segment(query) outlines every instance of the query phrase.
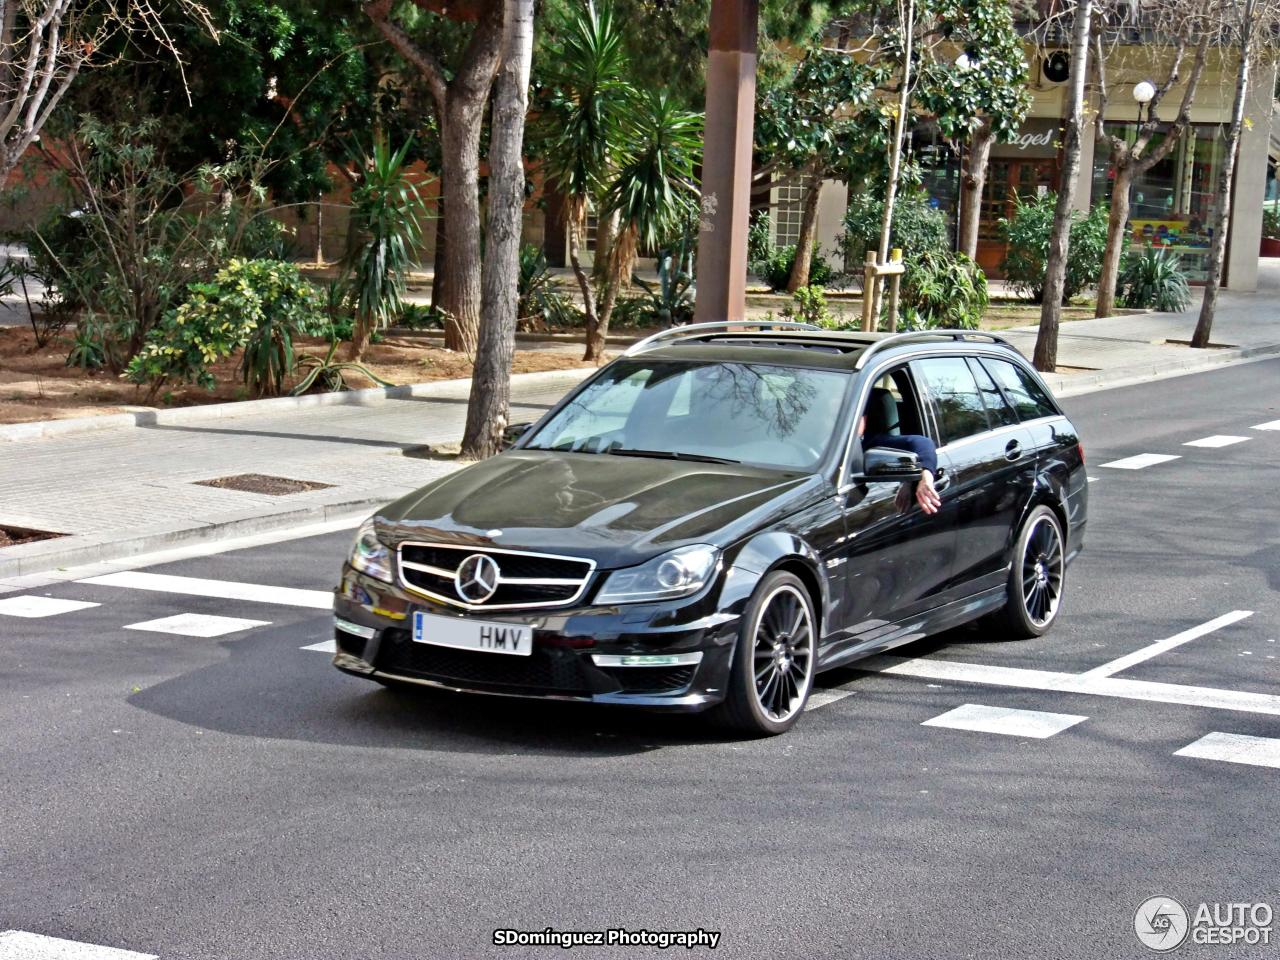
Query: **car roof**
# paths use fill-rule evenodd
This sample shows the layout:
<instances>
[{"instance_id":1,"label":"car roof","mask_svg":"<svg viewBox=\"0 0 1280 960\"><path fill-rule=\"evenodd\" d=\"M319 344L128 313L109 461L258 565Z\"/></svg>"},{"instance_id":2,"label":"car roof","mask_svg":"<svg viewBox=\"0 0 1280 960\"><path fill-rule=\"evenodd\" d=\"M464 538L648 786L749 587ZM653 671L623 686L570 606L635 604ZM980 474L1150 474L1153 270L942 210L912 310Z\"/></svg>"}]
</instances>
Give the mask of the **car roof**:
<instances>
[{"instance_id":1,"label":"car roof","mask_svg":"<svg viewBox=\"0 0 1280 960\"><path fill-rule=\"evenodd\" d=\"M1003 338L981 331L942 330L901 333L877 333L796 328L751 330L727 329L727 324L672 328L636 344L623 355L687 361L723 361L856 371L866 366L871 359L918 353L923 346L941 353L973 353L977 347L989 352L993 347L1021 359L1021 354ZM768 325L762 320L754 325Z\"/></svg>"}]
</instances>

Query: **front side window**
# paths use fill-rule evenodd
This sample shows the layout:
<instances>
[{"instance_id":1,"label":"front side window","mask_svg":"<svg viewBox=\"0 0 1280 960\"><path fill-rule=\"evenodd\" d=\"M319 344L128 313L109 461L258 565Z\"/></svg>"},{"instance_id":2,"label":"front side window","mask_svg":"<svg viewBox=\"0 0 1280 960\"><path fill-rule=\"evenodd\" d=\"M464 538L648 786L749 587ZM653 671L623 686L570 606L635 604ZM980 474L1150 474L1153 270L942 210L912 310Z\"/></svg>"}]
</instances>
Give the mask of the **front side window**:
<instances>
[{"instance_id":1,"label":"front side window","mask_svg":"<svg viewBox=\"0 0 1280 960\"><path fill-rule=\"evenodd\" d=\"M987 358L983 358L982 364L999 384L1023 421L1058 415L1056 407L1038 383L1018 365L1010 361Z\"/></svg>"},{"instance_id":2,"label":"front side window","mask_svg":"<svg viewBox=\"0 0 1280 960\"><path fill-rule=\"evenodd\" d=\"M974 377L964 357L940 357L916 361L914 365L933 399L936 407L941 444L946 445L987 430L988 422L985 406Z\"/></svg>"},{"instance_id":3,"label":"front side window","mask_svg":"<svg viewBox=\"0 0 1280 960\"><path fill-rule=\"evenodd\" d=\"M783 469L812 470L820 462L840 421L850 378L846 372L757 364L648 360L638 359L619 361L582 389L522 446L526 449L548 449L584 453L727 460Z\"/></svg>"}]
</instances>

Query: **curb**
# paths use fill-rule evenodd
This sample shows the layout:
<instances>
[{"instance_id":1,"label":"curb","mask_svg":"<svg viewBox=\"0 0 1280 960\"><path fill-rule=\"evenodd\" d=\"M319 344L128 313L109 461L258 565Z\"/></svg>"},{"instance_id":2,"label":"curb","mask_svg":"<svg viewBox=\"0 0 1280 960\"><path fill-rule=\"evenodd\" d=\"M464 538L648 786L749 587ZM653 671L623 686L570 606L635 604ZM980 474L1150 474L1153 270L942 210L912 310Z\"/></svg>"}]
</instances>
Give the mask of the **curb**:
<instances>
[{"instance_id":1,"label":"curb","mask_svg":"<svg viewBox=\"0 0 1280 960\"><path fill-rule=\"evenodd\" d=\"M84 433L140 427L191 423L327 406L372 405L389 400L416 398L466 399L472 380L467 378L332 393L220 403L170 409L142 410L127 413L0 425L0 442L24 441ZM584 367L513 375L512 384L533 383L579 374L582 378L594 372L594 368Z\"/></svg>"},{"instance_id":2,"label":"curb","mask_svg":"<svg viewBox=\"0 0 1280 960\"><path fill-rule=\"evenodd\" d=\"M1146 363L1081 374L1046 374L1043 378L1057 397L1069 397L1098 390L1114 388L1169 377L1199 372L1252 359L1262 359L1280 354L1280 342L1238 348L1197 351L1198 356Z\"/></svg>"},{"instance_id":3,"label":"curb","mask_svg":"<svg viewBox=\"0 0 1280 960\"><path fill-rule=\"evenodd\" d=\"M176 524L141 529L135 535L120 539L105 539L92 535L74 535L3 548L0 552L0 580L48 572L52 570L104 561L118 560L163 549L234 538L369 513L397 498L401 494L391 492L374 496L358 497L334 503L316 504L265 515L237 517L222 521L212 521L195 526Z\"/></svg>"}]
</instances>

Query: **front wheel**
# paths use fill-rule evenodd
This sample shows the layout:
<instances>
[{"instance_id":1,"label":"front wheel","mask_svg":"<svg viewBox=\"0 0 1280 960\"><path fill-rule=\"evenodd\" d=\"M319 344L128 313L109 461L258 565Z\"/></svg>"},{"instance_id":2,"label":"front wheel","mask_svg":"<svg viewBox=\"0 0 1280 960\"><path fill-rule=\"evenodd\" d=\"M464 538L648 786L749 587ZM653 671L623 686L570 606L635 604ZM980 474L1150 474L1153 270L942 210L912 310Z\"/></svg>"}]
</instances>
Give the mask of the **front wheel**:
<instances>
[{"instance_id":1,"label":"front wheel","mask_svg":"<svg viewBox=\"0 0 1280 960\"><path fill-rule=\"evenodd\" d=\"M808 699L816 666L817 633L812 601L803 583L794 574L776 570L763 578L753 594L743 618L733 660L726 698L717 710L717 719L734 729L757 736L782 734L796 723Z\"/></svg>"},{"instance_id":2,"label":"front wheel","mask_svg":"<svg viewBox=\"0 0 1280 960\"><path fill-rule=\"evenodd\" d=\"M1043 504L1033 509L1026 519L1015 545L1008 583L1006 605L994 616L998 624L1010 639L1026 639L1043 635L1051 628L1058 615L1065 586L1065 553L1062 529L1056 514Z\"/></svg>"}]
</instances>

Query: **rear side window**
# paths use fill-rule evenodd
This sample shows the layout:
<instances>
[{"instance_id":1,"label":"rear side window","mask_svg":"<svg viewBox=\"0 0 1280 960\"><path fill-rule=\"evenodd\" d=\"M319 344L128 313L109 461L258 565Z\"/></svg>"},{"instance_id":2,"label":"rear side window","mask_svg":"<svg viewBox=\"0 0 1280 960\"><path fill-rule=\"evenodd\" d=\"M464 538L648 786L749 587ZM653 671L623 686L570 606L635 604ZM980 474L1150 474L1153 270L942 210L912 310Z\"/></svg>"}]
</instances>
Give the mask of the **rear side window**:
<instances>
[{"instance_id":1,"label":"rear side window","mask_svg":"<svg viewBox=\"0 0 1280 960\"><path fill-rule=\"evenodd\" d=\"M984 357L981 362L1001 387L1023 421L1050 416L1057 416L1059 412L1045 392L1035 380L1014 362Z\"/></svg>"},{"instance_id":2,"label":"rear side window","mask_svg":"<svg viewBox=\"0 0 1280 960\"><path fill-rule=\"evenodd\" d=\"M947 444L987 430L988 422L985 406L977 384L964 357L947 357L924 359L913 364L932 396L936 407L941 443Z\"/></svg>"},{"instance_id":3,"label":"rear side window","mask_svg":"<svg viewBox=\"0 0 1280 960\"><path fill-rule=\"evenodd\" d=\"M970 358L969 363L976 380L987 410L992 428L1019 423L1019 418L1014 409L1002 394L989 374L975 358Z\"/></svg>"}]
</instances>

